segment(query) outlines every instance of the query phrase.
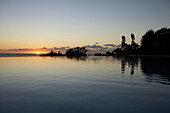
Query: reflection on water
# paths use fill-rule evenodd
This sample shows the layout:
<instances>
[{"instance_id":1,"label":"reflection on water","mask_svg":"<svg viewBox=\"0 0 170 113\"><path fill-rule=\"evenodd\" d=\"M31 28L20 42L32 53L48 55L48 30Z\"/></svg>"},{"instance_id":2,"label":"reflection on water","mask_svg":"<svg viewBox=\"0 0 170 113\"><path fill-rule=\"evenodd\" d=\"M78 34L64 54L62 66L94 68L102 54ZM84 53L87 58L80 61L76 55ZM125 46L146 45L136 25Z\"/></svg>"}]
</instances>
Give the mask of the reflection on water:
<instances>
[{"instance_id":1,"label":"reflection on water","mask_svg":"<svg viewBox=\"0 0 170 113\"><path fill-rule=\"evenodd\" d=\"M130 74L133 75L134 75L134 72L135 68L138 68L138 57L126 57L128 58L122 57L121 60L121 68L122 74L124 74L126 65L128 64L128 67L131 69ZM119 59L118 58L118 60L119 60Z\"/></svg>"},{"instance_id":2,"label":"reflection on water","mask_svg":"<svg viewBox=\"0 0 170 113\"><path fill-rule=\"evenodd\" d=\"M126 58L125 57L121 58L118 59L121 59L121 68L122 74L124 74L126 65L128 65L128 68L132 69L131 70L130 74L133 75L134 75L135 71L134 72L135 68L138 68L138 61L140 61L141 69L144 74L145 74L145 78L146 82L154 82L163 84L170 85L170 70L169 72L170 66L170 58L168 57L139 57L141 58L135 57L130 57Z\"/></svg>"},{"instance_id":3,"label":"reflection on water","mask_svg":"<svg viewBox=\"0 0 170 113\"><path fill-rule=\"evenodd\" d=\"M170 70L169 72L170 66L170 57L100 57L102 56L98 57L94 56L92 57L82 56L80 57L66 57L69 59L76 61L84 61L91 60L96 63L100 61L101 60L105 60L105 62L107 61L114 62L112 61L116 60L121 62L121 74L124 75L126 70L126 66L129 70L130 68L130 75L134 75L135 71L135 69L138 69L139 62L140 62L141 70L145 75L146 79L145 77L146 82L155 82L170 85Z\"/></svg>"},{"instance_id":4,"label":"reflection on water","mask_svg":"<svg viewBox=\"0 0 170 113\"><path fill-rule=\"evenodd\" d=\"M129 58L119 57L92 56L82 57L66 57L0 57L0 113L143 113L147 112L152 113L170 113L170 90L169 67L170 62L169 58L143 57L127 57Z\"/></svg>"},{"instance_id":5,"label":"reflection on water","mask_svg":"<svg viewBox=\"0 0 170 113\"><path fill-rule=\"evenodd\" d=\"M170 85L170 57L142 57L141 60L141 70L143 70L143 74L144 73L146 77L145 80L148 82L154 82Z\"/></svg>"},{"instance_id":6,"label":"reflection on water","mask_svg":"<svg viewBox=\"0 0 170 113\"><path fill-rule=\"evenodd\" d=\"M75 61L87 61L85 60L89 57L85 56L76 56L78 57L71 56L67 56L68 59L71 59Z\"/></svg>"}]
</instances>

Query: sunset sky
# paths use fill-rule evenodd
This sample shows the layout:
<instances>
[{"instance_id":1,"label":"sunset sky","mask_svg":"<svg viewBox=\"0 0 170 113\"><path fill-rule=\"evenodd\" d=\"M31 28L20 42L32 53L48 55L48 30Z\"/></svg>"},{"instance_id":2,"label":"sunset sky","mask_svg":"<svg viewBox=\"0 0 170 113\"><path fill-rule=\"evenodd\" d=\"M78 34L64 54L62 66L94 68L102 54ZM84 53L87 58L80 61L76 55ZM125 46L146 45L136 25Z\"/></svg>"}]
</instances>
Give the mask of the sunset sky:
<instances>
[{"instance_id":1,"label":"sunset sky","mask_svg":"<svg viewBox=\"0 0 170 113\"><path fill-rule=\"evenodd\" d=\"M128 43L130 43L130 34L134 33L136 38L136 42L140 43L141 36L148 30L151 29L157 30L163 27L170 27L170 0L0 0L0 52L13 52L20 51L18 52L43 51L49 51L50 49L59 50L63 50L63 51L69 47L82 46L86 46L90 48L96 49L103 51L107 49L114 49L112 48L117 47L113 45L119 45L121 40L121 36L125 35ZM107 44L115 44L110 46Z\"/></svg>"}]
</instances>

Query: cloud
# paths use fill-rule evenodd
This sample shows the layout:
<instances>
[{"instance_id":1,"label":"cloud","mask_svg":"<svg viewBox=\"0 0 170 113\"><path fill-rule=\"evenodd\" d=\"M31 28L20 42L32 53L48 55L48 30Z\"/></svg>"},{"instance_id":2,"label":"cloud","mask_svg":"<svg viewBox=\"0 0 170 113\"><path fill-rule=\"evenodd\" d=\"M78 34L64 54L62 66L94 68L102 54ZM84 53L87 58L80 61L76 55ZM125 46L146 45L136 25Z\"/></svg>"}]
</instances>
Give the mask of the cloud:
<instances>
[{"instance_id":1,"label":"cloud","mask_svg":"<svg viewBox=\"0 0 170 113\"><path fill-rule=\"evenodd\" d=\"M119 47L117 45L111 44L106 44L103 46L108 46L115 47Z\"/></svg>"},{"instance_id":2,"label":"cloud","mask_svg":"<svg viewBox=\"0 0 170 113\"><path fill-rule=\"evenodd\" d=\"M66 47L68 46L64 47L55 47L49 48L45 47L39 48L32 49L34 48L25 48L9 49L0 49L0 53L24 53L35 52L39 51L40 52L48 52L48 53L52 50L55 52L61 51L59 52L65 53L67 49L70 49L70 47ZM90 52L88 53L93 53L91 54L99 52L104 53L107 51L108 51L112 52L116 47L120 47L122 45L107 44L106 44L103 46L96 42L94 45L86 45L82 47L86 47L86 49Z\"/></svg>"},{"instance_id":3,"label":"cloud","mask_svg":"<svg viewBox=\"0 0 170 113\"><path fill-rule=\"evenodd\" d=\"M63 51L64 51L70 48L68 47L54 47L50 49L54 50Z\"/></svg>"},{"instance_id":4,"label":"cloud","mask_svg":"<svg viewBox=\"0 0 170 113\"><path fill-rule=\"evenodd\" d=\"M20 48L16 49L0 49L0 52L27 52L35 50L36 50L38 49L26 48Z\"/></svg>"},{"instance_id":5,"label":"cloud","mask_svg":"<svg viewBox=\"0 0 170 113\"><path fill-rule=\"evenodd\" d=\"M94 44L96 45L87 45L83 47L94 49L108 49L108 47L104 47L99 45Z\"/></svg>"},{"instance_id":6,"label":"cloud","mask_svg":"<svg viewBox=\"0 0 170 113\"><path fill-rule=\"evenodd\" d=\"M49 48L43 47L40 49L47 49Z\"/></svg>"},{"instance_id":7,"label":"cloud","mask_svg":"<svg viewBox=\"0 0 170 113\"><path fill-rule=\"evenodd\" d=\"M93 44L95 45L87 45L83 47L86 47L87 50L89 50L89 52L93 54L96 53L100 52L101 53L105 53L107 51L111 51L109 52L113 51L113 48L110 48L99 45Z\"/></svg>"},{"instance_id":8,"label":"cloud","mask_svg":"<svg viewBox=\"0 0 170 113\"><path fill-rule=\"evenodd\" d=\"M0 53L21 53L34 52L38 51L43 52L50 52L51 50L56 51L60 51L64 53L68 48L69 50L69 47L55 47L51 48L43 47L42 48L38 48L34 49L30 48L24 48L10 49L0 49Z\"/></svg>"},{"instance_id":9,"label":"cloud","mask_svg":"<svg viewBox=\"0 0 170 113\"><path fill-rule=\"evenodd\" d=\"M120 45L117 46L120 47L121 47L121 43Z\"/></svg>"}]
</instances>

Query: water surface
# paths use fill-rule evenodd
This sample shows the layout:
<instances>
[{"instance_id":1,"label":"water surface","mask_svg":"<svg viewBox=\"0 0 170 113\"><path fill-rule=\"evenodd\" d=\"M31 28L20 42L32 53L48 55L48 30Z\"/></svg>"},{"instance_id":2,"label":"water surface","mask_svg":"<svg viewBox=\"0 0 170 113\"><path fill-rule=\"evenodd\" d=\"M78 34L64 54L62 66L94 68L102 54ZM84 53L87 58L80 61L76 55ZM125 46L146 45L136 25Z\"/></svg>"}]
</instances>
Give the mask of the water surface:
<instances>
[{"instance_id":1,"label":"water surface","mask_svg":"<svg viewBox=\"0 0 170 113\"><path fill-rule=\"evenodd\" d=\"M0 57L0 113L170 113L170 86L169 69L170 59L168 58L150 57L134 58L136 57L125 58L103 57L96 57L94 56L77 58L57 57L39 57Z\"/></svg>"}]
</instances>

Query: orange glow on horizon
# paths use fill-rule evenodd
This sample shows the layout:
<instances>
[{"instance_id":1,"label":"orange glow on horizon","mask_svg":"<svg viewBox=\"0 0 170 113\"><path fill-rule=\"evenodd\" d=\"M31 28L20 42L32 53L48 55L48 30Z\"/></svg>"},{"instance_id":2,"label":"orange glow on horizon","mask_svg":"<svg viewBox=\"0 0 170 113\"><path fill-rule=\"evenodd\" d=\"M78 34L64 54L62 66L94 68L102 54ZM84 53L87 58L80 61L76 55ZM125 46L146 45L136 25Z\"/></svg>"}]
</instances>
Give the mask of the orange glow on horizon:
<instances>
[{"instance_id":1,"label":"orange glow on horizon","mask_svg":"<svg viewBox=\"0 0 170 113\"><path fill-rule=\"evenodd\" d=\"M38 54L45 54L49 52L36 51L32 51L34 52L25 52L28 53L40 55Z\"/></svg>"},{"instance_id":2,"label":"orange glow on horizon","mask_svg":"<svg viewBox=\"0 0 170 113\"><path fill-rule=\"evenodd\" d=\"M37 52L35 53L38 55L41 53Z\"/></svg>"},{"instance_id":3,"label":"orange glow on horizon","mask_svg":"<svg viewBox=\"0 0 170 113\"><path fill-rule=\"evenodd\" d=\"M19 54L37 54L37 55L50 53L50 51L38 51L34 50L32 51L12 51L14 52L10 51L12 52L7 51L1 52L0 53L13 53L16 54L14 53ZM63 54L65 54L65 52L59 51ZM56 52L57 51L53 51L54 53L58 53L58 51Z\"/></svg>"},{"instance_id":4,"label":"orange glow on horizon","mask_svg":"<svg viewBox=\"0 0 170 113\"><path fill-rule=\"evenodd\" d=\"M47 52L37 51L34 51L30 52L0 52L3 53L12 53L16 54L14 53L19 54L38 54L36 55L41 54L45 54L50 52Z\"/></svg>"}]
</instances>

